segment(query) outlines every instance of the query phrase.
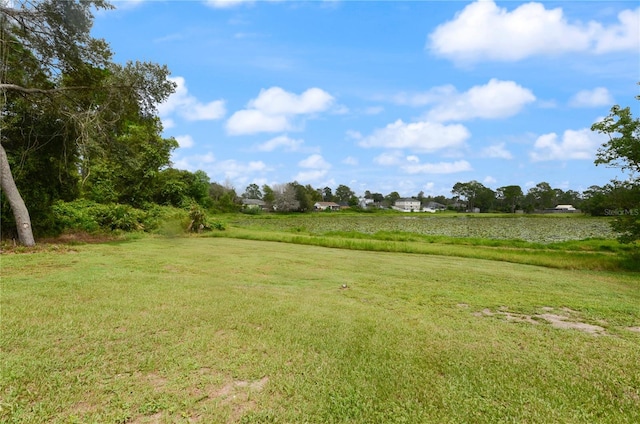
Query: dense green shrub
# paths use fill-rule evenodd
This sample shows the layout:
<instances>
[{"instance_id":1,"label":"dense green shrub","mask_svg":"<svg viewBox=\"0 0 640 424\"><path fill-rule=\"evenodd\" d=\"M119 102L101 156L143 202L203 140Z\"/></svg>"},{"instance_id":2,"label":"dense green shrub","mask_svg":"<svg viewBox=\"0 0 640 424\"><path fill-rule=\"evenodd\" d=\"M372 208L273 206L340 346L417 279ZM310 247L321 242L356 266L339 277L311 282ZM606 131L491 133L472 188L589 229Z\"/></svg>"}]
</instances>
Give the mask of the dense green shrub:
<instances>
[{"instance_id":1,"label":"dense green shrub","mask_svg":"<svg viewBox=\"0 0 640 424\"><path fill-rule=\"evenodd\" d=\"M170 236L174 236L186 232L199 232L205 230L225 230L224 222L210 222L205 211L201 206L194 202L188 210L167 206L161 206L152 204L146 209L137 209L132 206L112 203L108 204L102 204L87 200L77 200L72 202L57 201L53 206L53 215L59 232L65 231L82 231L90 233L118 231L133 232L139 231L152 232Z\"/></svg>"},{"instance_id":2,"label":"dense green shrub","mask_svg":"<svg viewBox=\"0 0 640 424\"><path fill-rule=\"evenodd\" d=\"M101 204L87 200L78 200L71 202L66 202L58 201L53 206L53 213L58 226L62 230L77 230L89 232L104 231L140 231L145 229L146 220L150 215L145 211L134 208L128 205L114 204Z\"/></svg>"}]
</instances>

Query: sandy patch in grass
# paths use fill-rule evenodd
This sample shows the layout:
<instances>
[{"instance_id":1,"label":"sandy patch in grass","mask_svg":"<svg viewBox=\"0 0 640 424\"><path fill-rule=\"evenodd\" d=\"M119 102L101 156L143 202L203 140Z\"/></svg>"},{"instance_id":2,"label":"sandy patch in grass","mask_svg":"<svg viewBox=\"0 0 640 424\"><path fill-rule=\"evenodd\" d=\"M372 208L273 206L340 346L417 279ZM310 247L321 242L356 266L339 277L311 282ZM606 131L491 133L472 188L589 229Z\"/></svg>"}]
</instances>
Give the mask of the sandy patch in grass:
<instances>
[{"instance_id":1,"label":"sandy patch in grass","mask_svg":"<svg viewBox=\"0 0 640 424\"><path fill-rule=\"evenodd\" d=\"M262 392L270 381L266 376L258 380L236 380L228 381L221 386L210 386L203 390L195 389L192 393L194 397L198 398L197 402L208 402L213 401L217 403L216 407L225 408L229 410L226 422L228 424L240 422L244 414L254 409L257 404L252 395ZM199 413L195 413L189 417L189 422L194 423L201 422ZM205 368L198 371L201 374L207 374L209 369Z\"/></svg>"},{"instance_id":2,"label":"sandy patch in grass","mask_svg":"<svg viewBox=\"0 0 640 424\"><path fill-rule=\"evenodd\" d=\"M537 318L543 319L550 323L554 327L566 329L574 329L585 332L593 334L601 334L605 332L604 328L600 326L584 323L585 322L568 321L569 317L555 314L546 313L542 314L536 315Z\"/></svg>"},{"instance_id":3,"label":"sandy patch in grass","mask_svg":"<svg viewBox=\"0 0 640 424\"><path fill-rule=\"evenodd\" d=\"M165 387L167 383L167 379L163 377L156 373L150 373L145 376L147 383L157 391L161 391Z\"/></svg>"},{"instance_id":4,"label":"sandy patch in grass","mask_svg":"<svg viewBox=\"0 0 640 424\"><path fill-rule=\"evenodd\" d=\"M572 329L596 335L601 335L606 333L606 329L600 326L586 323L579 320L577 316L579 312L566 308L562 308L557 311L551 307L545 307L541 308L545 313L531 315L508 312L505 307L501 307L498 311L492 311L487 308L479 312L474 312L473 315L478 317L487 316L497 316L502 317L508 321L513 322L522 322L537 325L542 322L546 322L554 327L562 329ZM604 324L607 322L600 321Z\"/></svg>"},{"instance_id":5,"label":"sandy patch in grass","mask_svg":"<svg viewBox=\"0 0 640 424\"><path fill-rule=\"evenodd\" d=\"M222 405L228 405L232 408L226 423L234 423L239 422L244 413L255 408L257 402L251 397L252 393L258 393L263 391L269 380L266 376L261 379L253 381L237 380L228 383L219 389L210 394L211 398L219 399Z\"/></svg>"},{"instance_id":6,"label":"sandy patch in grass","mask_svg":"<svg viewBox=\"0 0 640 424\"><path fill-rule=\"evenodd\" d=\"M640 326L636 327L628 327L626 328L627 330L640 333Z\"/></svg>"}]
</instances>

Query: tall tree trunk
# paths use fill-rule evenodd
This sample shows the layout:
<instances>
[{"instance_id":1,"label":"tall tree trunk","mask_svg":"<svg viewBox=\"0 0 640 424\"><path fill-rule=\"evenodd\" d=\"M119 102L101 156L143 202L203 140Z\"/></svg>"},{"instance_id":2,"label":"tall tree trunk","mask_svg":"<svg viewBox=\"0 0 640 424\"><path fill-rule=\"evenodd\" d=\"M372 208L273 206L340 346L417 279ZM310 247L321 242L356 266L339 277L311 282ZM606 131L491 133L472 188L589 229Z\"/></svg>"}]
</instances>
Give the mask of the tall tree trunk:
<instances>
[{"instance_id":1,"label":"tall tree trunk","mask_svg":"<svg viewBox=\"0 0 640 424\"><path fill-rule=\"evenodd\" d=\"M15 218L19 241L22 245L29 246L35 246L35 241L33 235L29 213L27 208L20 194L14 181L4 147L0 143L0 188L9 202L11 208Z\"/></svg>"}]
</instances>

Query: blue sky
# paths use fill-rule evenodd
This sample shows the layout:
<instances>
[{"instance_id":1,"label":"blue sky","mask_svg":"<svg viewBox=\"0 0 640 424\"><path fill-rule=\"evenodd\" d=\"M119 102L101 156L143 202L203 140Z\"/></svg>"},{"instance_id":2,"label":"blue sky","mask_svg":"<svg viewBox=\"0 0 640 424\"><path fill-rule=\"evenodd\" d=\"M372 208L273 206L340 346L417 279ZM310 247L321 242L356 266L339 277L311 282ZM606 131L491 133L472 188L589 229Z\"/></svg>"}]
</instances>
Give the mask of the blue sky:
<instances>
[{"instance_id":1,"label":"blue sky","mask_svg":"<svg viewBox=\"0 0 640 424\"><path fill-rule=\"evenodd\" d=\"M582 190L624 175L593 163L596 150L607 139L589 130L591 124L607 115L611 105L631 106L635 117L639 114L640 48L640 8L636 1L493 2L431 1L234 1L115 1L116 10L97 13L93 33L111 43L116 61L141 60L167 64L178 87L176 93L159 108L166 135L175 137L181 144L172 157L175 168L206 171L212 181L230 184L241 194L249 183L276 185L294 181L320 188L347 185L360 195L366 190L386 194L396 190L403 196L449 194L454 183L478 180L492 189L517 183L525 190L544 180L554 188Z\"/></svg>"}]
</instances>

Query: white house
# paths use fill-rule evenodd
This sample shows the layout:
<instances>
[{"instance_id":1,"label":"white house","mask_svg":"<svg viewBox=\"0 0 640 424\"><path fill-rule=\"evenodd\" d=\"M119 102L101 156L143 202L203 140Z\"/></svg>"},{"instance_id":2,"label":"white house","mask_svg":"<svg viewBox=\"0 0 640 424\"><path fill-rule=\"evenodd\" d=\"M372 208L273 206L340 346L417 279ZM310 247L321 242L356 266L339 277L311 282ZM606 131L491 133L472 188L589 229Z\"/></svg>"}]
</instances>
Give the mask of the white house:
<instances>
[{"instance_id":1,"label":"white house","mask_svg":"<svg viewBox=\"0 0 640 424\"><path fill-rule=\"evenodd\" d=\"M420 200L412 198L401 198L395 201L393 208L396 210L407 212L412 212L416 211L416 212L420 211L421 205Z\"/></svg>"},{"instance_id":2,"label":"white house","mask_svg":"<svg viewBox=\"0 0 640 424\"><path fill-rule=\"evenodd\" d=\"M340 210L341 208L339 204L332 202L316 202L314 205L314 210L318 211L331 210Z\"/></svg>"},{"instance_id":3,"label":"white house","mask_svg":"<svg viewBox=\"0 0 640 424\"><path fill-rule=\"evenodd\" d=\"M266 203L262 200L258 199L247 199L243 198L242 201L243 207L245 210L252 209L263 209L263 211L266 207Z\"/></svg>"},{"instance_id":4,"label":"white house","mask_svg":"<svg viewBox=\"0 0 640 424\"><path fill-rule=\"evenodd\" d=\"M557 205L554 209L555 211L562 212L576 212L577 210L576 208L571 205Z\"/></svg>"}]
</instances>

